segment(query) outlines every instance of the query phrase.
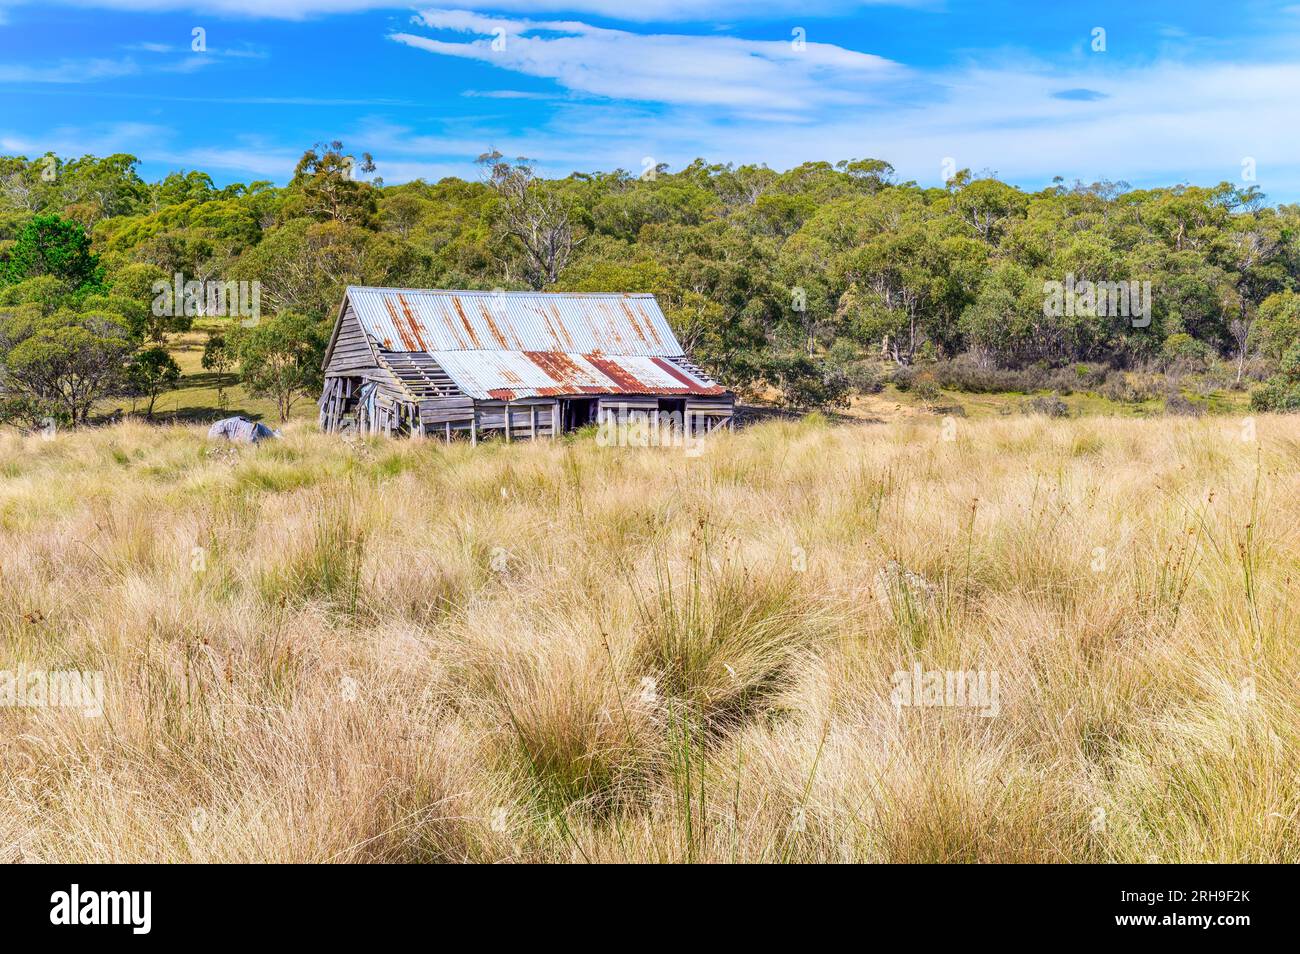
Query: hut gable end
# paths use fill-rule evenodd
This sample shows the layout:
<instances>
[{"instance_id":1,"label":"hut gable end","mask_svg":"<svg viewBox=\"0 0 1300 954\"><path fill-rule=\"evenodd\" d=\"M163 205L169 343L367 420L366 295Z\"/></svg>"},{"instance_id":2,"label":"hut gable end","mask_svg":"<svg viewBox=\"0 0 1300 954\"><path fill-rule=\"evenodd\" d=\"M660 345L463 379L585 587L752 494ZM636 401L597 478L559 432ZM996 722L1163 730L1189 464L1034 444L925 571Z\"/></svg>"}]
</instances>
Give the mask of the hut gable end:
<instances>
[{"instance_id":1,"label":"hut gable end","mask_svg":"<svg viewBox=\"0 0 1300 954\"><path fill-rule=\"evenodd\" d=\"M349 301L346 297L324 361L324 369L327 376L354 372L376 367L378 362L374 348Z\"/></svg>"}]
</instances>

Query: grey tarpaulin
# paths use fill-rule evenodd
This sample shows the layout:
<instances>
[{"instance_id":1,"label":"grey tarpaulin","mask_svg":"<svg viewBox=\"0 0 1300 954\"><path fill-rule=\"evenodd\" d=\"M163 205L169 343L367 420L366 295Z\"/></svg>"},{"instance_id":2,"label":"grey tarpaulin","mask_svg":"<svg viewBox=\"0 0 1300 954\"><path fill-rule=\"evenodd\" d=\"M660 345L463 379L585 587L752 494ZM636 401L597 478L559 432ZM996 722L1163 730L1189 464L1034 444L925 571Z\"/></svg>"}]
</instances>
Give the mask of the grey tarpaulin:
<instances>
[{"instance_id":1,"label":"grey tarpaulin","mask_svg":"<svg viewBox=\"0 0 1300 954\"><path fill-rule=\"evenodd\" d=\"M209 439L223 439L243 443L256 443L267 438L280 438L280 434L261 423L251 421L240 416L235 416L218 421L211 426L208 433Z\"/></svg>"}]
</instances>

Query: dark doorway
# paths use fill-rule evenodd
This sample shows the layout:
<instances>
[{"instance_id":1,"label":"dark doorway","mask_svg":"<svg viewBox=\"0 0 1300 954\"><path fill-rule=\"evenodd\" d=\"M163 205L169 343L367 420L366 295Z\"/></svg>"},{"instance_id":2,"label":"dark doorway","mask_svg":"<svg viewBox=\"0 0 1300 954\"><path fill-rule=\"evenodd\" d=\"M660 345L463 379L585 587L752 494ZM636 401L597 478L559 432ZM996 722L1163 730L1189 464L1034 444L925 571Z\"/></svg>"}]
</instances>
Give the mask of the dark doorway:
<instances>
[{"instance_id":1,"label":"dark doorway","mask_svg":"<svg viewBox=\"0 0 1300 954\"><path fill-rule=\"evenodd\" d=\"M655 430L659 443L664 446L678 446L686 437L686 399L660 398L658 402L659 419Z\"/></svg>"},{"instance_id":2,"label":"dark doorway","mask_svg":"<svg viewBox=\"0 0 1300 954\"><path fill-rule=\"evenodd\" d=\"M564 432L571 431L596 421L597 399L592 398L561 399L561 427Z\"/></svg>"}]
</instances>

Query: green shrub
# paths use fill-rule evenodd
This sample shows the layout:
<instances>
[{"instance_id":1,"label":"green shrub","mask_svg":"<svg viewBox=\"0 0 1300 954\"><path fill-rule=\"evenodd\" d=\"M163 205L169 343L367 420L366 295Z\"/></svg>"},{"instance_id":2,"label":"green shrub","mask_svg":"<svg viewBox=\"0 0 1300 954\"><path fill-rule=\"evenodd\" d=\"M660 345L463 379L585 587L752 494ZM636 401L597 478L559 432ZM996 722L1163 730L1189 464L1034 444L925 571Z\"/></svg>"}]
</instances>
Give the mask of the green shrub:
<instances>
[{"instance_id":1,"label":"green shrub","mask_svg":"<svg viewBox=\"0 0 1300 954\"><path fill-rule=\"evenodd\" d=\"M917 377L913 385L913 391L920 400L929 403L939 400L941 396L941 389L934 379L928 375Z\"/></svg>"},{"instance_id":2,"label":"green shrub","mask_svg":"<svg viewBox=\"0 0 1300 954\"><path fill-rule=\"evenodd\" d=\"M1263 411L1300 411L1300 342L1290 347L1282 359L1279 372L1251 394L1251 409Z\"/></svg>"}]
</instances>

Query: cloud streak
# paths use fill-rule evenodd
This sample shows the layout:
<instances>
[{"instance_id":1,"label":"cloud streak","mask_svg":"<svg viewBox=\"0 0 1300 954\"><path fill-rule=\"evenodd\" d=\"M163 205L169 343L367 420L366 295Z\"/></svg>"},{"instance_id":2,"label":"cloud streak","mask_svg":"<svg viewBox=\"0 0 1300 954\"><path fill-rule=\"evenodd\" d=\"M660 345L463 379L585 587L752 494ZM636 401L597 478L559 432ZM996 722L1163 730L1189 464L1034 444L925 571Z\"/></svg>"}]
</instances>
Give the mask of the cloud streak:
<instances>
[{"instance_id":1,"label":"cloud streak","mask_svg":"<svg viewBox=\"0 0 1300 954\"><path fill-rule=\"evenodd\" d=\"M919 7L938 6L938 0L770 0L759 9L751 0L489 0L479 3L466 2L468 8L512 12L544 13L563 12L590 15L627 22L704 22L725 19L734 21L800 14L814 17L847 14L859 9L876 6ZM162 12L189 11L255 19L301 20L329 15L388 9L400 10L409 6L396 0L61 0L61 5L138 12ZM23 5L31 0L0 0L0 24L5 22L5 10Z\"/></svg>"},{"instance_id":2,"label":"cloud streak","mask_svg":"<svg viewBox=\"0 0 1300 954\"><path fill-rule=\"evenodd\" d=\"M434 54L476 61L523 75L551 80L569 92L611 99L723 108L738 112L797 120L813 109L869 104L878 88L906 79L909 71L886 58L825 43L808 42L802 37L769 41L682 34L645 34L599 27L576 21L542 21L488 17L461 10L424 10L416 22L432 30L475 38L450 40L403 32L391 34L393 41Z\"/></svg>"},{"instance_id":3,"label":"cloud streak","mask_svg":"<svg viewBox=\"0 0 1300 954\"><path fill-rule=\"evenodd\" d=\"M79 84L131 75L140 71L138 65L130 59L117 60L98 58L82 60L66 59L47 65L17 64L0 64L0 83L67 84Z\"/></svg>"}]
</instances>

